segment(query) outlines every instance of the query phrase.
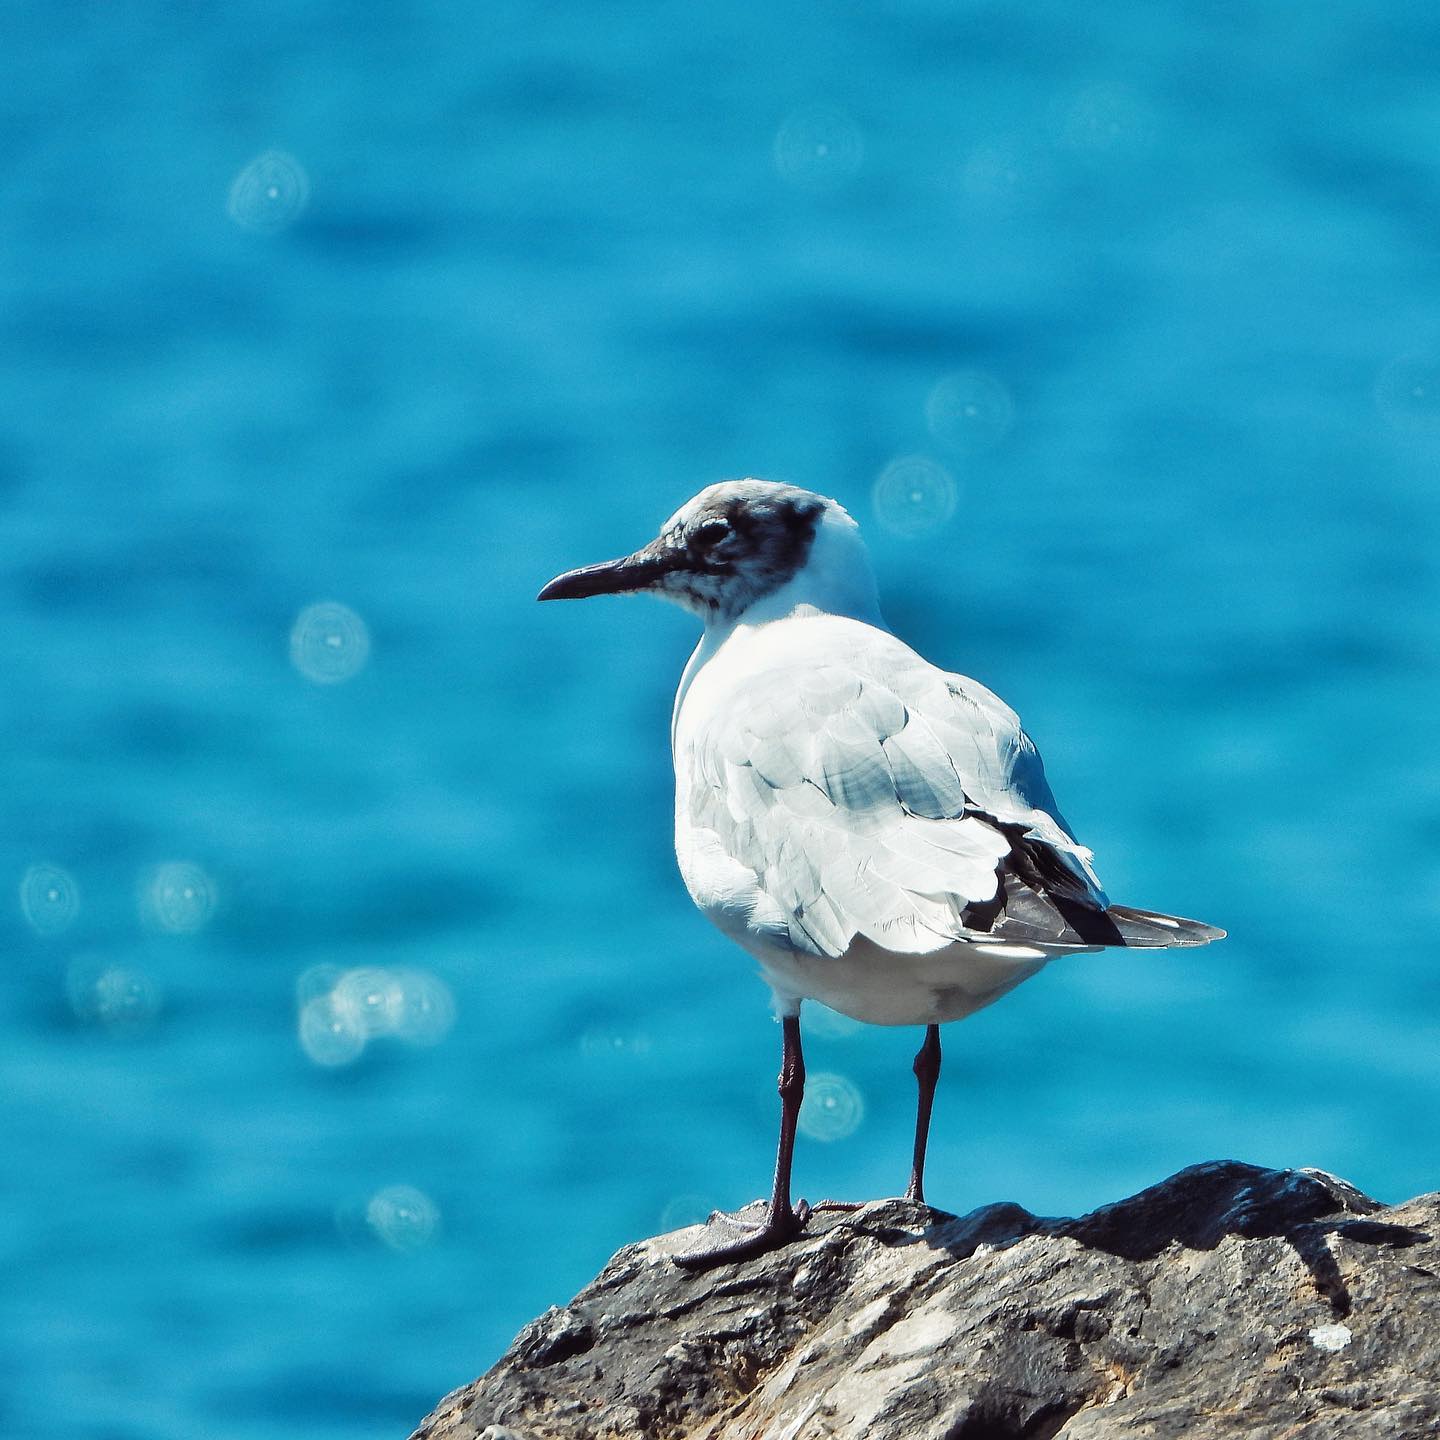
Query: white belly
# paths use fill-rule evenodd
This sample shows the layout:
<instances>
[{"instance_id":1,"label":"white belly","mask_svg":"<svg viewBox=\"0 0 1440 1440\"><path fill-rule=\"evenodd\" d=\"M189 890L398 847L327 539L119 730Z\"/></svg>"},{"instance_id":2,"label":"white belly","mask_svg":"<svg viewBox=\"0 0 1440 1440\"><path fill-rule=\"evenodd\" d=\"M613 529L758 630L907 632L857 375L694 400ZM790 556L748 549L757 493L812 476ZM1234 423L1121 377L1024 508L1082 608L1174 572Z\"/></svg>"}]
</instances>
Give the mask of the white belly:
<instances>
[{"instance_id":1,"label":"white belly","mask_svg":"<svg viewBox=\"0 0 1440 1440\"><path fill-rule=\"evenodd\" d=\"M764 977L774 992L780 1013L793 1013L802 999L811 999L862 1022L885 1025L921 1025L958 1020L992 1003L1044 967L1060 951L1044 952L1037 947L990 947L961 942L927 955L899 954L881 949L862 937L840 958L812 957L774 947L755 948Z\"/></svg>"}]
</instances>

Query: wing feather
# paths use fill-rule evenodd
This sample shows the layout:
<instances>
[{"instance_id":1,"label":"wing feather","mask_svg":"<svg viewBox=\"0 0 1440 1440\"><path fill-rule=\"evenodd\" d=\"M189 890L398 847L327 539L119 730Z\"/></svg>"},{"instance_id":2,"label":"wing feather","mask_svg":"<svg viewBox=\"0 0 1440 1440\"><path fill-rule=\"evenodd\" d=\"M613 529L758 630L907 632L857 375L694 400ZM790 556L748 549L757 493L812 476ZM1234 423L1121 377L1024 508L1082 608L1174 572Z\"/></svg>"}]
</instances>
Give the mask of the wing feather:
<instances>
[{"instance_id":1,"label":"wing feather","mask_svg":"<svg viewBox=\"0 0 1440 1440\"><path fill-rule=\"evenodd\" d=\"M714 833L724 853L753 873L769 914L777 906L798 949L820 955L841 955L858 935L894 951L926 953L978 933L973 918L984 907L1025 909L1027 934L1047 925L1043 895L1004 879L1019 837L1048 857L1041 869L1059 882L1069 902L1103 908L1106 902L1088 859L1055 807L1038 754L1014 713L983 685L930 667L889 633L859 626L838 636L827 653L811 639L805 652L744 673L692 734L688 820ZM1050 933L1069 933L1062 921Z\"/></svg>"},{"instance_id":2,"label":"wing feather","mask_svg":"<svg viewBox=\"0 0 1440 1440\"><path fill-rule=\"evenodd\" d=\"M963 816L968 802L963 783L948 752L931 726L917 716L911 716L903 728L884 739L882 746L891 769L900 802L911 815L937 820Z\"/></svg>"}]
</instances>

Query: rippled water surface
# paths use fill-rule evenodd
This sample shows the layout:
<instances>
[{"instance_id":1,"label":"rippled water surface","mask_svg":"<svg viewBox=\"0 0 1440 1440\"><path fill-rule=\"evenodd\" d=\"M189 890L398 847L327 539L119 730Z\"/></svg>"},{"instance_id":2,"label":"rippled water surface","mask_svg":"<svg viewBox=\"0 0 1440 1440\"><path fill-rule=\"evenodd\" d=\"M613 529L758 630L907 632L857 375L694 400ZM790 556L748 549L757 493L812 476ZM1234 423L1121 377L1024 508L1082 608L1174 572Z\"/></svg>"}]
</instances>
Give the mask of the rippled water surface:
<instances>
[{"instance_id":1,"label":"rippled water surface","mask_svg":"<svg viewBox=\"0 0 1440 1440\"><path fill-rule=\"evenodd\" d=\"M0 63L0 725L0 941L0 1430L86 1439L397 1437L626 1241L760 1194L771 1162L778 1035L747 962L690 910L669 849L668 705L695 632L683 614L641 601L538 607L533 592L556 570L630 549L694 489L726 474L782 477L839 496L869 532L890 621L928 655L993 685L1022 711L1114 896L1223 923L1233 938L1205 953L1074 960L948 1034L929 1188L950 1209L1010 1198L1042 1212L1076 1212L1208 1157L1325 1166L1390 1199L1440 1184L1439 771L1440 287L1440 28L1426 5L1236 6L777 3L700 12L642 4L338 7L19 4L8 7ZM820 1013L808 1031L815 1092L797 1158L802 1193L877 1196L904 1183L917 1033L863 1029Z\"/></svg>"}]
</instances>

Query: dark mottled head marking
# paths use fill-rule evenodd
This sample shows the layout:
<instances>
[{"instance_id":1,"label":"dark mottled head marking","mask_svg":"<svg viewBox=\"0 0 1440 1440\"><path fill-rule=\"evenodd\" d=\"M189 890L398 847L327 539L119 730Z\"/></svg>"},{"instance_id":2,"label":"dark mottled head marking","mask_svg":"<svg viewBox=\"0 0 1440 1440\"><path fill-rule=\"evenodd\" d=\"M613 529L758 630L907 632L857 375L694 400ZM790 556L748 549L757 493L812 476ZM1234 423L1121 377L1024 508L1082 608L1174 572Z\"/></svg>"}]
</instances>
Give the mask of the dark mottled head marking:
<instances>
[{"instance_id":1,"label":"dark mottled head marking","mask_svg":"<svg viewBox=\"0 0 1440 1440\"><path fill-rule=\"evenodd\" d=\"M680 510L663 528L659 543L669 545L678 558L658 587L668 596L708 618L736 616L756 600L779 589L798 572L808 558L821 517L830 503L820 496L793 486L743 479L709 487Z\"/></svg>"}]
</instances>

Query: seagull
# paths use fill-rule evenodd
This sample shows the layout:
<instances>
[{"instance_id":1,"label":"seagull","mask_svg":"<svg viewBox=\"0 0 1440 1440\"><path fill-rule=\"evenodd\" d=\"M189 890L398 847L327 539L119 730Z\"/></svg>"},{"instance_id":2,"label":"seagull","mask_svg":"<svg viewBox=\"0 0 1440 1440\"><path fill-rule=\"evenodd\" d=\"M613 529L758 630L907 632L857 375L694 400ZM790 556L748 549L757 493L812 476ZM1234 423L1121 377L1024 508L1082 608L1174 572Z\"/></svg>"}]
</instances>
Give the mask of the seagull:
<instances>
[{"instance_id":1,"label":"seagull","mask_svg":"<svg viewBox=\"0 0 1440 1440\"><path fill-rule=\"evenodd\" d=\"M800 1027L801 1003L810 999L861 1022L926 1027L914 1065L919 1098L908 1199L923 1206L925 1154L941 1056L940 1027L995 1002L1057 957L1117 947L1203 946L1226 932L1198 921L1111 903L1050 790L1039 754L1013 710L980 682L933 666L891 632L880 615L875 577L857 524L837 501L792 485L744 478L711 485L682 506L649 543L631 555L561 573L538 593L541 601L630 592L656 594L697 614L705 630L680 679L670 730L676 784L675 845L681 875L698 910L757 961L782 1027L781 1120L773 1187L763 1220L734 1240L675 1258L692 1270L749 1258L786 1244L804 1228L812 1207L791 1201L791 1164L805 1076Z\"/></svg>"}]
</instances>

